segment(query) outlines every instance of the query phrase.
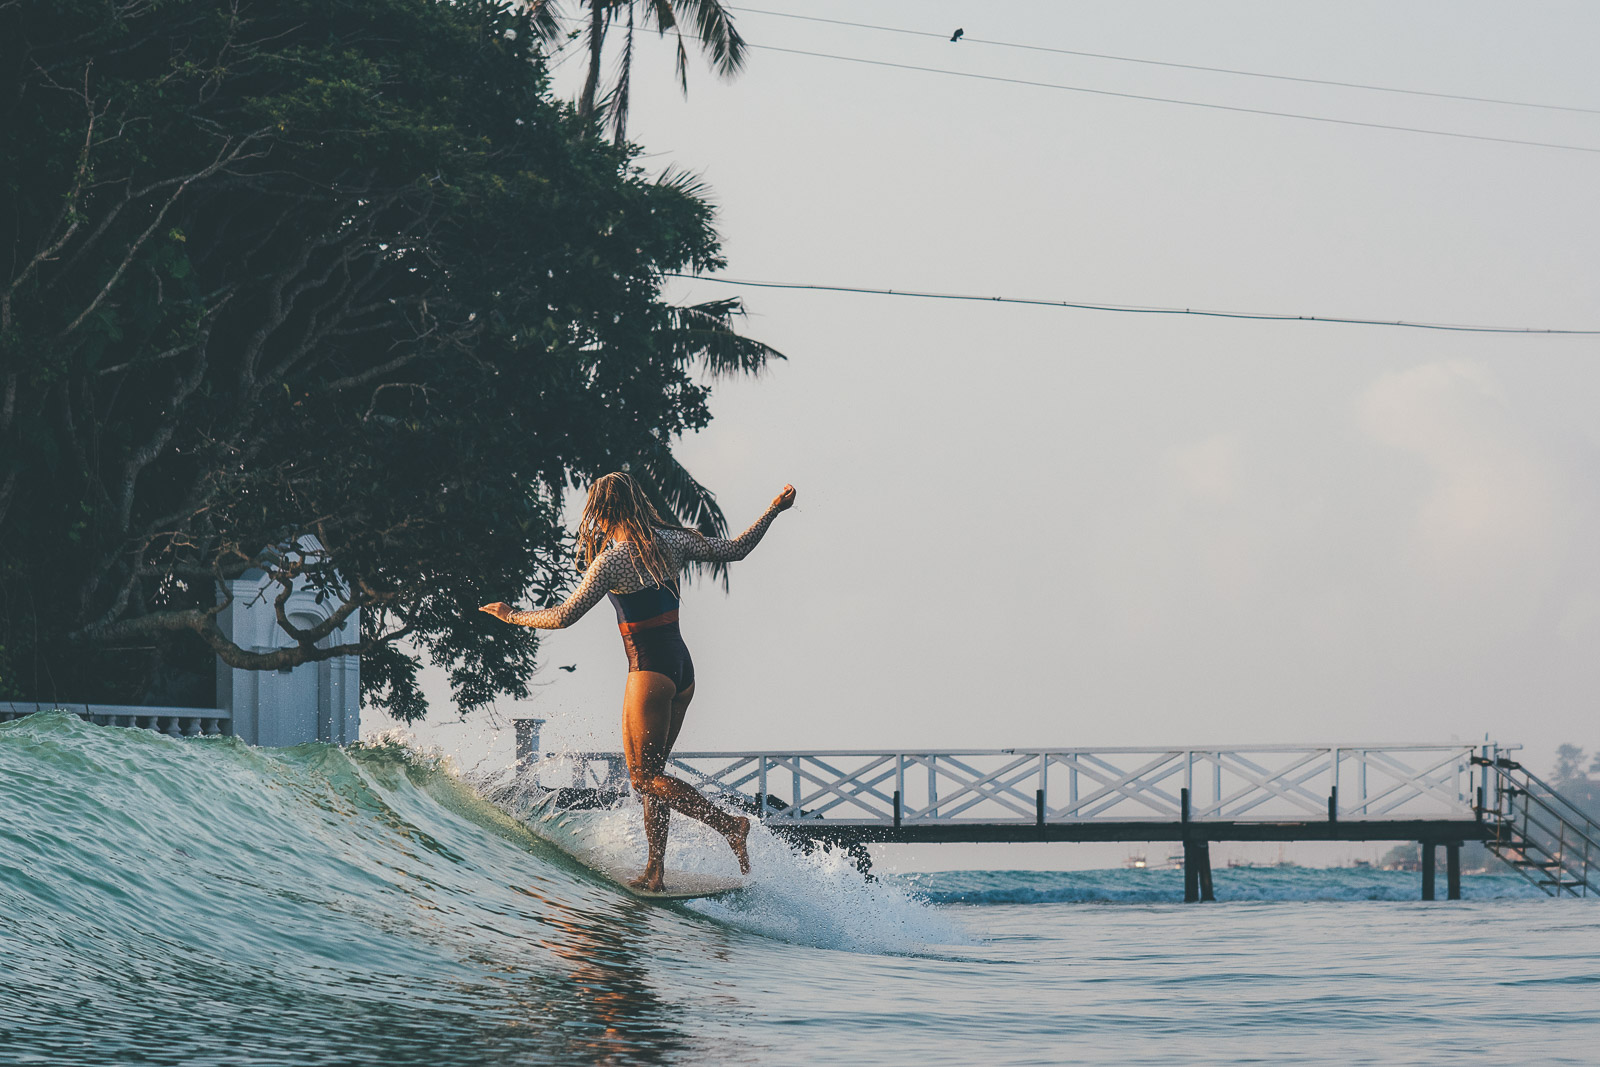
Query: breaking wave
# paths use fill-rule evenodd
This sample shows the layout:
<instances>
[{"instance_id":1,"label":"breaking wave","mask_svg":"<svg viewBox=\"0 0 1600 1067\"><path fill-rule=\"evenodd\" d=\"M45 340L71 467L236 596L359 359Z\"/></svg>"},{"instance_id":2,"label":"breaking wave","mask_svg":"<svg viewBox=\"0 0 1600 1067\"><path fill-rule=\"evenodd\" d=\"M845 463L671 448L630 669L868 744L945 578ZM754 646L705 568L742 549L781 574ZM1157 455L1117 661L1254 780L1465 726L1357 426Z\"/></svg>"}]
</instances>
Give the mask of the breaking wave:
<instances>
[{"instance_id":1,"label":"breaking wave","mask_svg":"<svg viewBox=\"0 0 1600 1067\"><path fill-rule=\"evenodd\" d=\"M963 938L957 925L902 888L865 879L843 856L827 851L802 856L757 827L751 835L755 883L735 900L646 906L594 875L455 774L447 761L392 741L344 749L319 743L278 750L252 748L231 738L173 739L147 731L93 726L54 712L0 725L0 992L0 1043L8 1063L151 1062L441 1063L440 1046L460 1042L466 1062L566 1063L630 1056L642 1048L693 1053L673 1029L672 998L655 987L660 967L677 968L688 986L715 981L715 947L732 939L779 939L808 947L874 953L915 953ZM644 851L637 810L580 812L560 831L585 834L622 854ZM705 867L732 863L725 846L676 818L669 863Z\"/></svg>"},{"instance_id":2,"label":"breaking wave","mask_svg":"<svg viewBox=\"0 0 1600 1067\"><path fill-rule=\"evenodd\" d=\"M1130 870L1044 871L962 871L903 875L894 880L930 903L949 905L979 905L1077 903L1169 903L1183 900L1183 871L1134 869ZM1362 868L1239 867L1214 869L1214 888L1217 902L1274 901L1417 901L1421 892L1418 873ZM1463 899L1542 899L1546 895L1537 887L1513 873L1463 874ZM1441 876L1436 888L1442 897L1445 888Z\"/></svg>"}]
</instances>

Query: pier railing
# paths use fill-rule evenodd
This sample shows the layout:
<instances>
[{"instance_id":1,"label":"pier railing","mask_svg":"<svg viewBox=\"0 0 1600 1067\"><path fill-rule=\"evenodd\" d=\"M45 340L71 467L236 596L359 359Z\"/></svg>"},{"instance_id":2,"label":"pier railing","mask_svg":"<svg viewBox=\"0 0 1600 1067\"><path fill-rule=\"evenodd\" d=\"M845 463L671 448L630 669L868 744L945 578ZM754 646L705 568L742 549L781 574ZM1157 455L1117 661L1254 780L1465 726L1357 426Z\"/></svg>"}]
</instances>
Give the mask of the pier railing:
<instances>
[{"instance_id":1,"label":"pier railing","mask_svg":"<svg viewBox=\"0 0 1600 1067\"><path fill-rule=\"evenodd\" d=\"M1555 896L1600 896L1600 822L1509 757L1517 746L1449 744L1257 746L1186 748L1119 747L979 750L686 752L674 753L667 769L707 795L752 813L788 836L857 847L866 842L1174 841L1184 846L1185 900L1212 899L1209 845L1218 841L1317 840L1415 840L1421 844L1422 900L1434 900L1436 849L1447 852L1447 897L1460 898L1463 843L1481 840L1511 867ZM575 787L573 800L613 804L627 790L625 761L618 752L529 753L522 769L542 784Z\"/></svg>"},{"instance_id":2,"label":"pier railing","mask_svg":"<svg viewBox=\"0 0 1600 1067\"><path fill-rule=\"evenodd\" d=\"M1124 747L939 751L855 751L681 752L671 759L672 770L709 794L754 805L771 824L826 818L831 824L904 826L928 823L1053 823L1091 821L1191 821L1374 820L1475 818L1477 789L1490 783L1473 761L1477 747L1455 744L1343 746L1245 746L1229 748L1138 748Z\"/></svg>"}]
</instances>

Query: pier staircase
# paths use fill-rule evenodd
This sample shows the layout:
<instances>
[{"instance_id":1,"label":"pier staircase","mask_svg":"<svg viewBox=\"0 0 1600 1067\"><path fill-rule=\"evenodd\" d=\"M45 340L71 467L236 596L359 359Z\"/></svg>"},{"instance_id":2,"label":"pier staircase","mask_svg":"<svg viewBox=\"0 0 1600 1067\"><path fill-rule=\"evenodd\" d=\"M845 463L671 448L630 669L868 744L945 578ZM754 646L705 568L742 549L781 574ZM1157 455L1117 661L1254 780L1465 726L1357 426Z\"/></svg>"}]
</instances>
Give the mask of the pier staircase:
<instances>
[{"instance_id":1,"label":"pier staircase","mask_svg":"<svg viewBox=\"0 0 1600 1067\"><path fill-rule=\"evenodd\" d=\"M1480 813L1493 830L1485 839L1486 846L1517 872L1552 896L1600 896L1600 824L1545 782L1513 759L1488 754L1472 758L1492 779L1480 793ZM1484 795L1493 799L1493 807L1484 808Z\"/></svg>"}]
</instances>

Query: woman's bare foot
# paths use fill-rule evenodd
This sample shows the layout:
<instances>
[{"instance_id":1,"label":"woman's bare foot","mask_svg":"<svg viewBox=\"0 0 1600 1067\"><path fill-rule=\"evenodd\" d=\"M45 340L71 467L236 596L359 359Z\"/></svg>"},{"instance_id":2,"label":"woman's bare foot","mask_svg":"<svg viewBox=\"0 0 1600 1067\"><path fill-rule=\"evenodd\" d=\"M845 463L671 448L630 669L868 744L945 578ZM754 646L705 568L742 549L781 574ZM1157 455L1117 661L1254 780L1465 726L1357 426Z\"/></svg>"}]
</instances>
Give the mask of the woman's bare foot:
<instances>
[{"instance_id":1,"label":"woman's bare foot","mask_svg":"<svg viewBox=\"0 0 1600 1067\"><path fill-rule=\"evenodd\" d=\"M740 816L735 818L735 827L726 837L739 862L741 874L748 875L751 869L747 846L747 839L750 828L750 822L748 818Z\"/></svg>"},{"instance_id":2,"label":"woman's bare foot","mask_svg":"<svg viewBox=\"0 0 1600 1067\"><path fill-rule=\"evenodd\" d=\"M664 884L663 871L660 867L653 868L647 867L643 873L637 878L629 881L628 885L633 888L650 892L661 892Z\"/></svg>"}]
</instances>

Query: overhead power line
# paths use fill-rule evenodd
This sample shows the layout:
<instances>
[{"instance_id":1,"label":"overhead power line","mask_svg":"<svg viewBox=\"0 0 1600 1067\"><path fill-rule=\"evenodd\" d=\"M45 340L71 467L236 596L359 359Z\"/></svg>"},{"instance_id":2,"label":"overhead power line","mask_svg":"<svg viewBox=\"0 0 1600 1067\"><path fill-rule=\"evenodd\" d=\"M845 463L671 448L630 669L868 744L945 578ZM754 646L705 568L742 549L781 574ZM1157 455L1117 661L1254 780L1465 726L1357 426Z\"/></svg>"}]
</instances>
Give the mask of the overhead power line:
<instances>
[{"instance_id":1,"label":"overhead power line","mask_svg":"<svg viewBox=\"0 0 1600 1067\"><path fill-rule=\"evenodd\" d=\"M1230 112L1280 117L1339 125L1396 131L1452 138L1593 153L1600 153L1600 147L1593 147L1451 131L1314 115L1124 92L1025 79L975 73L871 59L747 42L746 47L781 53L978 80L1149 102L1155 102Z\"/></svg>"},{"instance_id":2,"label":"overhead power line","mask_svg":"<svg viewBox=\"0 0 1600 1067\"><path fill-rule=\"evenodd\" d=\"M1313 78L1116 55L1032 44L983 39L962 35L961 45L981 45L1137 64L1318 85L1490 104L1592 114L1600 114L1600 108L1541 103L1471 95L1383 86L1329 79ZM730 10L762 15L937 39L948 42L948 34L731 5L723 5Z\"/></svg>"},{"instance_id":3,"label":"overhead power line","mask_svg":"<svg viewBox=\"0 0 1600 1067\"><path fill-rule=\"evenodd\" d=\"M1594 147L1424 128L1191 100L984 74L806 50L746 41L745 47L778 53L954 77L1147 102L1153 102L1235 113L1259 115L1450 138L1600 154L1600 147ZM699 41L704 39L690 33L682 33L683 39ZM574 22L578 20L558 16L558 20Z\"/></svg>"},{"instance_id":4,"label":"overhead power line","mask_svg":"<svg viewBox=\"0 0 1600 1067\"><path fill-rule=\"evenodd\" d=\"M1400 320L1384 320L1334 316L1232 311L990 296L817 284L793 283L726 278L675 272L663 272L663 276L728 285L772 289L805 290L936 300L1013 304L1132 314L1176 315L1268 321L1289 321L1405 328L1455 332L1587 336L1600 336L1600 329L1562 329L1458 324Z\"/></svg>"}]
</instances>

